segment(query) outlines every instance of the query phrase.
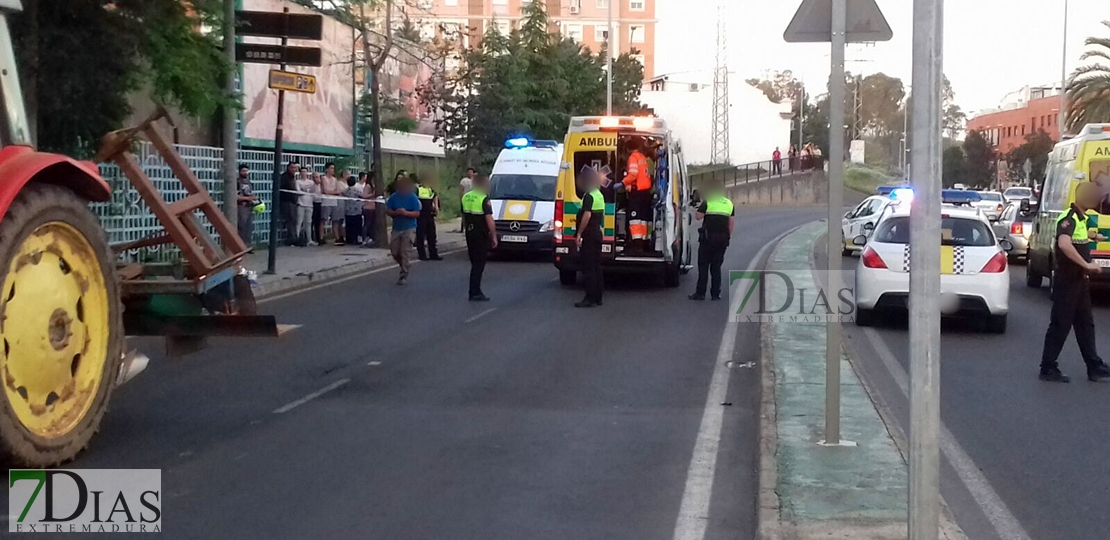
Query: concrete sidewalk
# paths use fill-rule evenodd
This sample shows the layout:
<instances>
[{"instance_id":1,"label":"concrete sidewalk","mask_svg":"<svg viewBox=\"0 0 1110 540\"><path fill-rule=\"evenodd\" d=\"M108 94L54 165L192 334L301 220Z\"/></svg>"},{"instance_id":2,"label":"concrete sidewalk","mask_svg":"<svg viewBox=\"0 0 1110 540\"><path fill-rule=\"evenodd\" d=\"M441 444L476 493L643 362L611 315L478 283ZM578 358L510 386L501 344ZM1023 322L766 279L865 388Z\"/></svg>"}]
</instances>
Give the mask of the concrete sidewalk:
<instances>
[{"instance_id":1,"label":"concrete sidewalk","mask_svg":"<svg viewBox=\"0 0 1110 540\"><path fill-rule=\"evenodd\" d=\"M395 265L385 243L382 248L363 248L357 245L337 246L331 244L317 247L303 247L279 246L276 259L276 273L272 275L265 274L268 261L268 252L265 246L256 247L255 252L244 260L244 266L257 274L257 280L252 288L256 298L260 299L365 272ZM465 247L465 236L458 232L460 224L459 219L437 223L438 250L443 253Z\"/></svg>"},{"instance_id":2,"label":"concrete sidewalk","mask_svg":"<svg viewBox=\"0 0 1110 540\"><path fill-rule=\"evenodd\" d=\"M841 439L855 442L855 446L826 447L818 444L824 437L825 361L825 325L824 321L762 322L762 403L759 538L768 540L807 539L891 539L906 538L908 480L906 463L847 356L841 361ZM817 289L811 265L814 242L823 237L825 223L813 222L784 237L768 260L767 269L788 273L795 289ZM768 279L769 305L781 305L788 293L782 279ZM942 537L955 539L961 536L942 526Z\"/></svg>"}]
</instances>

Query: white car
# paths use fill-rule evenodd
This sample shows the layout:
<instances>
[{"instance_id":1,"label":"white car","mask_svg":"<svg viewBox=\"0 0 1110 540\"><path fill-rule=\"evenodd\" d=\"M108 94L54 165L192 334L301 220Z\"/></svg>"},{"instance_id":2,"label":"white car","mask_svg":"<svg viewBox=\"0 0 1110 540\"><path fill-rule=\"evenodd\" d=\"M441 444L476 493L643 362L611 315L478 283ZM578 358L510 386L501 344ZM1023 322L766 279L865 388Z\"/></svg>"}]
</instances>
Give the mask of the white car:
<instances>
[{"instance_id":1,"label":"white car","mask_svg":"<svg viewBox=\"0 0 1110 540\"><path fill-rule=\"evenodd\" d=\"M1008 202L1019 202L1023 199L1028 199L1031 204L1036 204L1037 200L1032 188L1018 186L1007 188L1002 194L1004 199Z\"/></svg>"},{"instance_id":2,"label":"white car","mask_svg":"<svg viewBox=\"0 0 1110 540\"><path fill-rule=\"evenodd\" d=\"M990 221L997 221L1001 215L1005 207L1005 199L1001 193L993 191L979 191L980 201L971 203L973 206L982 210Z\"/></svg>"},{"instance_id":3,"label":"white car","mask_svg":"<svg viewBox=\"0 0 1110 540\"><path fill-rule=\"evenodd\" d=\"M988 221L978 209L942 205L942 235L940 304L944 316L968 316L985 320L987 331L1004 334L1006 327L1010 282L1006 253L1001 247ZM870 326L878 320L878 312L886 310L906 310L909 293L910 230L909 205L900 205L880 221L871 237L857 236L853 241L864 245L855 275L856 323L860 326Z\"/></svg>"},{"instance_id":4,"label":"white car","mask_svg":"<svg viewBox=\"0 0 1110 540\"><path fill-rule=\"evenodd\" d=\"M846 256L860 252L863 248L854 244L853 239L860 235L869 236L879 221L886 213L888 209L893 207L897 202L887 195L876 195L867 198L854 208L845 214L842 223L842 238L843 244L842 255Z\"/></svg>"}]
</instances>

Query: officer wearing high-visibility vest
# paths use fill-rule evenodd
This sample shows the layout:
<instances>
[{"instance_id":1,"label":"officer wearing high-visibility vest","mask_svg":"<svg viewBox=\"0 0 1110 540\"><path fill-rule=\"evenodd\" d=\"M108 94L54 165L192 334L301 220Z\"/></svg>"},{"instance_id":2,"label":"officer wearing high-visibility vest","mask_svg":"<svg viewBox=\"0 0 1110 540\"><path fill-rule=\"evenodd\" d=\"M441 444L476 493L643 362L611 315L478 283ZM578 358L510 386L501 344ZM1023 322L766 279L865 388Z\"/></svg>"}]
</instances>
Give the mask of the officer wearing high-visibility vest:
<instances>
[{"instance_id":1,"label":"officer wearing high-visibility vest","mask_svg":"<svg viewBox=\"0 0 1110 540\"><path fill-rule=\"evenodd\" d=\"M628 158L626 173L621 183L625 186L628 199L627 215L628 231L628 236L631 241L632 250L643 253L650 251L648 243L649 237L649 224L653 221L652 196L652 183L647 159L639 146L635 146Z\"/></svg>"},{"instance_id":2,"label":"officer wearing high-visibility vest","mask_svg":"<svg viewBox=\"0 0 1110 540\"><path fill-rule=\"evenodd\" d=\"M580 308L590 308L603 305L603 277L601 267L603 235L603 223L605 216L605 200L600 188L601 178L592 168L588 168L578 175L579 188L583 193L582 204L576 219L576 241L579 253L580 269L583 274L585 298L574 306Z\"/></svg>"},{"instance_id":3,"label":"officer wearing high-visibility vest","mask_svg":"<svg viewBox=\"0 0 1110 540\"><path fill-rule=\"evenodd\" d=\"M696 291L688 297L692 300L704 300L710 275L712 279L710 291L712 300L720 300L722 283L721 269L734 225L734 207L732 201L726 196L723 185L718 184L711 187L705 199L697 209L696 218L703 223L699 231L698 276Z\"/></svg>"},{"instance_id":4,"label":"officer wearing high-visibility vest","mask_svg":"<svg viewBox=\"0 0 1110 540\"><path fill-rule=\"evenodd\" d=\"M1069 382L1070 378L1060 371L1057 360L1070 331L1074 329L1080 351L1087 368L1088 380L1093 381L1110 380L1110 368L1097 355L1095 340L1095 327L1091 305L1089 275L1101 273L1101 268L1091 260L1091 244L1106 239L1095 230L1087 227L1087 211L1096 207L1101 197L1097 185L1091 181L1077 185L1074 202L1056 221L1054 256L1055 268L1052 292L1052 307L1049 326L1045 338L1040 369L1040 379L1049 382Z\"/></svg>"},{"instance_id":5,"label":"officer wearing high-visibility vest","mask_svg":"<svg viewBox=\"0 0 1110 540\"><path fill-rule=\"evenodd\" d=\"M419 260L431 260L438 261L442 260L438 253L437 244L436 217L439 211L439 204L438 195L430 188L426 186L426 182L416 181L417 189L417 195L421 203L421 210L416 232L416 246Z\"/></svg>"},{"instance_id":6,"label":"officer wearing high-visibility vest","mask_svg":"<svg viewBox=\"0 0 1110 540\"><path fill-rule=\"evenodd\" d=\"M464 194L461 201L463 215L462 219L471 267L469 286L469 300L473 302L487 302L491 300L482 292L481 283L483 274L488 258L489 250L497 247L496 228L488 195L488 179L483 176L473 178L471 190Z\"/></svg>"}]
</instances>

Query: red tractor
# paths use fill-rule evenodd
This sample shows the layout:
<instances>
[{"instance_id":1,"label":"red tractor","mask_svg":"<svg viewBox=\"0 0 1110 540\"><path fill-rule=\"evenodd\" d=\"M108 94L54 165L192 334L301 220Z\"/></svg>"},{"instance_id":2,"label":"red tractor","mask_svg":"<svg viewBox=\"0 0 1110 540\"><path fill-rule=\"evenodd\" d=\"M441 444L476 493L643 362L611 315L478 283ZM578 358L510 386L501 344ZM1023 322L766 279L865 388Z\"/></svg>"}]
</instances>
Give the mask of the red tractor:
<instances>
[{"instance_id":1,"label":"red tractor","mask_svg":"<svg viewBox=\"0 0 1110 540\"><path fill-rule=\"evenodd\" d=\"M150 126L165 114L161 111L139 126L106 135L96 161L117 163L165 228L162 233L123 245L110 245L106 233L88 204L107 201L113 192L94 164L33 149L6 13L20 8L19 0L0 0L0 165L0 380L0 461L31 467L52 466L71 459L86 446L97 430L116 384L145 365L145 357L125 349L125 335L164 335L171 355L200 349L206 335L278 335L273 317L257 316L248 280L241 273L241 262L248 250L208 193L173 148ZM129 151L134 139L145 134L186 189L187 197L166 202ZM135 248L173 244L182 252L182 262L160 265L144 265L122 262L119 254ZM206 218L220 239L211 237L200 220ZM166 311L167 298L176 309Z\"/></svg>"}]
</instances>

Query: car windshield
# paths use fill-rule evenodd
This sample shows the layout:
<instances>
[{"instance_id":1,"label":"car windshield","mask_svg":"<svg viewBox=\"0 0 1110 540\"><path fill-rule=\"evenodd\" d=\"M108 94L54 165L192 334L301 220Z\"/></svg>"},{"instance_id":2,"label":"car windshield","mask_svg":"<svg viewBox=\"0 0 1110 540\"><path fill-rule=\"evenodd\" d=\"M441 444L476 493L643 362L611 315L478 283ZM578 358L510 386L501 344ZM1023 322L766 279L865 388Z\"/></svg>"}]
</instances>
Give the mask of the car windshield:
<instances>
[{"instance_id":1,"label":"car windshield","mask_svg":"<svg viewBox=\"0 0 1110 540\"><path fill-rule=\"evenodd\" d=\"M1002 201L1002 195L998 193L994 192L980 192L980 196L982 201L998 202Z\"/></svg>"},{"instance_id":2,"label":"car windshield","mask_svg":"<svg viewBox=\"0 0 1110 540\"><path fill-rule=\"evenodd\" d=\"M945 217L941 221L942 245L952 246L983 247L994 245L995 239L988 226L984 223L974 219ZM910 235L910 221L908 217L895 217L881 223L874 236L875 241L882 243L908 244Z\"/></svg>"},{"instance_id":3,"label":"car windshield","mask_svg":"<svg viewBox=\"0 0 1110 540\"><path fill-rule=\"evenodd\" d=\"M491 178L491 187L489 195L490 199L509 199L539 201L554 201L558 176L531 175L525 174L494 174Z\"/></svg>"},{"instance_id":4,"label":"car windshield","mask_svg":"<svg viewBox=\"0 0 1110 540\"><path fill-rule=\"evenodd\" d=\"M1030 198L1033 196L1032 190L1027 188L1013 188L1005 191L1005 197L1009 199L1013 199Z\"/></svg>"}]
</instances>

